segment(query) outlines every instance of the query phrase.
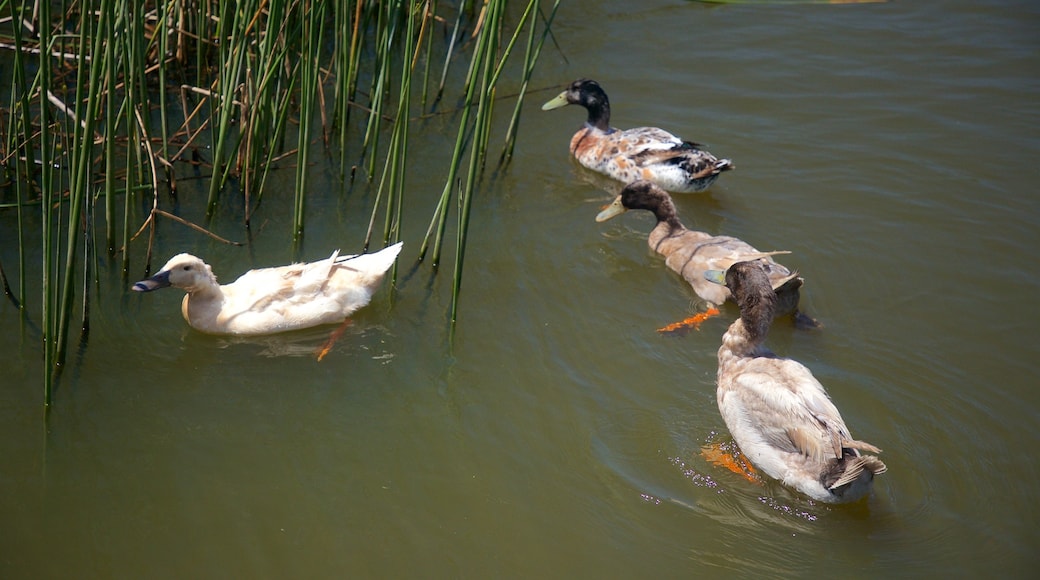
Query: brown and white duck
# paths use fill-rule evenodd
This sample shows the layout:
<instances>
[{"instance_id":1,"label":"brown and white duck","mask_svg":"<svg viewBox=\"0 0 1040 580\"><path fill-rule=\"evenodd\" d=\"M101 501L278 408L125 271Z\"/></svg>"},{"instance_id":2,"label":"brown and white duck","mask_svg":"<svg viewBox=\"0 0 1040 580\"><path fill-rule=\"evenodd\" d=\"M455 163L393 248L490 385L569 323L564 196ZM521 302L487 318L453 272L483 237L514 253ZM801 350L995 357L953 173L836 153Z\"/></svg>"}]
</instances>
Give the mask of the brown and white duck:
<instances>
[{"instance_id":1,"label":"brown and white duck","mask_svg":"<svg viewBox=\"0 0 1040 580\"><path fill-rule=\"evenodd\" d=\"M714 270L705 274L708 279L726 286L740 307L741 316L725 332L718 354L717 403L723 419L744 456L758 469L770 477L816 500L831 503L845 503L858 500L869 493L875 476L884 473L888 467L875 456L864 453L881 453L877 447L853 438L839 412L822 385L807 367L796 361L773 354L763 344L774 317L776 298L768 274L760 260L733 264L725 272Z\"/></svg>"},{"instance_id":2,"label":"brown and white duck","mask_svg":"<svg viewBox=\"0 0 1040 580\"><path fill-rule=\"evenodd\" d=\"M818 325L812 318L798 311L801 287L805 281L798 274L774 260L773 255L789 253L785 251L762 252L740 239L730 236L719 236L687 229L678 218L676 208L670 194L649 181L639 180L624 187L614 201L597 215L596 221L606 221L630 210L647 210L655 215L657 222L647 239L649 248L665 258L666 265L685 279L699 297L708 302L708 312L733 297L725 286L709 282L703 275L710 270L725 270L737 262L755 260L761 263L773 289L777 295L777 315L794 314L797 325L813 327ZM702 314L689 320L693 326L706 317Z\"/></svg>"},{"instance_id":3,"label":"brown and white duck","mask_svg":"<svg viewBox=\"0 0 1040 580\"><path fill-rule=\"evenodd\" d=\"M703 191L714 183L719 174L734 167L730 159L719 159L696 143L684 140L660 128L644 127L622 130L610 127L610 105L606 94L595 80L580 79L570 84L567 89L541 107L545 111L573 104L580 105L588 111L588 117L584 125L571 139L570 151L581 165L627 184L638 179L650 180L669 192L684 193Z\"/></svg>"}]
</instances>

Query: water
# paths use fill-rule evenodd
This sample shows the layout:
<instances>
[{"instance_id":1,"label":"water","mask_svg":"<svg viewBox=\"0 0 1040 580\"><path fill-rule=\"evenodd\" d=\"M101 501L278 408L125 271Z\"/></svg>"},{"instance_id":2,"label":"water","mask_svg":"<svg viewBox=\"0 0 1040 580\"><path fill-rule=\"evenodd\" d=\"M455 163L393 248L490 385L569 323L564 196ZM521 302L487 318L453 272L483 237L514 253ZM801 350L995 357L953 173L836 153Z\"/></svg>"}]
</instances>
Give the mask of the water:
<instances>
[{"instance_id":1,"label":"water","mask_svg":"<svg viewBox=\"0 0 1040 580\"><path fill-rule=\"evenodd\" d=\"M1037 295L1040 203L1032 192L1040 174L1040 8L1029 2L904 2L855 6L723 6L658 2L566 2L554 28L560 48L544 54L537 81L548 88L529 101L513 164L484 185L473 211L462 305L453 349L447 337L451 259L435 277L427 263L411 271L444 168L443 125L429 125L417 137L398 286L380 292L320 364L312 355L328 328L244 341L207 337L185 328L176 291L134 295L114 264L103 261L88 345L72 354L47 424L42 421L39 335L4 301L0 307L0 458L0 576L5 578L214 577L484 577L1027 576L1037 570L1040 416ZM889 470L860 505L834 507L813 503L773 482L758 487L700 458L701 445L730 440L714 403L715 350L735 308L684 337L661 337L654 329L694 312L698 299L644 244L651 216L634 214L599 225L592 219L612 193L566 158L567 142L584 117L580 109L538 110L563 84L582 76L598 79L612 98L615 126L658 125L700 142L738 165L708 192L677 198L680 215L689 227L741 237L760 248L792 250L783 260L806 276L803 305L825 328L807 333L780 321L769 335L772 349L804 362L828 388L854 434L883 448ZM204 256L226 282L251 267L287 263L291 170L276 174L247 248L225 247L169 222L160 229L158 261L183 250ZM319 165L314 186L331 194L311 197L304 259L359 249L372 192L340 185ZM0 212L0 256L9 274L14 263L13 214ZM226 199L217 233L244 242L237 203ZM182 215L201 222L204 192L182 191Z\"/></svg>"}]
</instances>

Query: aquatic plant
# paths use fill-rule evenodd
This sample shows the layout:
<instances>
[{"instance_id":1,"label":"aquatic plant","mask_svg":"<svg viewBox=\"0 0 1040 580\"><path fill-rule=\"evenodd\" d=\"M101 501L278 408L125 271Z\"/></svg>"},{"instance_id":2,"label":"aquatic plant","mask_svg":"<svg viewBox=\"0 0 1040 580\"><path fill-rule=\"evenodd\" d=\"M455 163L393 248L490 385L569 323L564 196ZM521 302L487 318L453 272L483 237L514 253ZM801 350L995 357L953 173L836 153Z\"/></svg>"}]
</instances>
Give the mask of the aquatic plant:
<instances>
[{"instance_id":1,"label":"aquatic plant","mask_svg":"<svg viewBox=\"0 0 1040 580\"><path fill-rule=\"evenodd\" d=\"M78 320L84 345L89 329L90 290L99 286L95 265L101 254L120 261L124 277L129 274L131 250L143 251L146 272L150 270L156 230L162 220L188 226L210 235L209 224L194 224L175 214L179 180L187 177L207 179L206 220L213 220L223 195L241 195L242 227L247 231L262 202L268 177L284 159L295 171L292 229L285 234L294 244L305 232L309 166L318 144L338 160L340 178L349 183L359 176L377 182L365 246L377 235L381 244L398 241L405 204L411 120L438 112L448 85L450 67L466 56L470 65L462 87L454 149L418 260L433 246L431 270L437 272L452 199L459 197L450 324L457 319L470 208L488 155L494 106L505 66L520 39L526 38L526 53L508 97L516 101L499 163L510 160L524 95L559 2L546 14L537 0L514 9L504 0L445 2L418 0L329 2L325 0L209 0L49 2L0 0L0 50L10 57L10 101L0 104L0 159L6 175L1 210L17 212L18 264L0 271L6 293L24 314L29 292L27 249L39 243L41 338L45 354L44 406L49 406L56 372L64 366L70 329ZM357 136L349 118L359 112L367 117L358 162L348 152ZM29 232L23 216L38 211L40 232ZM435 62L442 71L435 92L430 79ZM72 316L77 295L82 307L79 318ZM379 214L383 216L381 232L375 232Z\"/></svg>"}]
</instances>

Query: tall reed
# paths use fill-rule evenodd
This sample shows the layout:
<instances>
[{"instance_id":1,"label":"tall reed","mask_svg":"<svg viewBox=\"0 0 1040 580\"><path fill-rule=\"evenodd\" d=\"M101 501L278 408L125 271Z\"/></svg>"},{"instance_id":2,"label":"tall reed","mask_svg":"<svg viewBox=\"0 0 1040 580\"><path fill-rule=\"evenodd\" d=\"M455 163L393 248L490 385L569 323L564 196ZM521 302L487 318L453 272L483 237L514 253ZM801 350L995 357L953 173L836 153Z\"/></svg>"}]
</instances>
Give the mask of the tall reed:
<instances>
[{"instance_id":1,"label":"tall reed","mask_svg":"<svg viewBox=\"0 0 1040 580\"><path fill-rule=\"evenodd\" d=\"M293 237L298 240L303 234L307 185L308 164L310 153L311 135L318 95L320 49L324 36L325 0L302 0L301 35L303 42L300 67L301 86L299 120L299 132L293 224Z\"/></svg>"},{"instance_id":2,"label":"tall reed","mask_svg":"<svg viewBox=\"0 0 1040 580\"><path fill-rule=\"evenodd\" d=\"M51 134L51 107L48 97L51 93L52 78L50 52L53 48L50 27L45 24L38 29L39 49L38 75L35 81L39 115L40 186L41 200L41 236L42 258L41 281L42 330L44 373L44 406L50 407L55 375L60 357L60 349L65 348L56 341L55 327L57 287L53 274L54 264L55 230L53 226L55 194L54 172L55 146ZM49 2L41 2L39 8L39 21L48 24L51 20ZM21 13L26 14L24 2Z\"/></svg>"},{"instance_id":3,"label":"tall reed","mask_svg":"<svg viewBox=\"0 0 1040 580\"><path fill-rule=\"evenodd\" d=\"M4 164L8 166L14 182L18 248L17 270L18 274L17 295L13 297L19 308L23 307L26 296L26 259L25 252L26 234L23 219L23 206L27 200L29 189L28 177L33 171L33 129L30 110L30 91L20 89L28 86L25 68L27 60L19 49L12 52L13 69L11 114L8 125L11 129L5 142ZM22 46L22 26L12 26L12 39L15 46ZM16 14L13 2L6 2L7 16L14 23ZM10 292L6 274L4 274L4 284L5 292Z\"/></svg>"},{"instance_id":4,"label":"tall reed","mask_svg":"<svg viewBox=\"0 0 1040 580\"><path fill-rule=\"evenodd\" d=\"M450 321L457 320L468 228L488 153L500 83L515 47L526 37L524 60L510 88L520 87L500 161L510 158L523 97L559 1L548 19L539 22L540 2L529 0L510 15L507 1L368 0L271 2L267 0L90 0L79 3L0 0L0 40L11 55L13 88L7 108L0 106L0 160L13 178L14 203L0 210L18 212L18 304L33 300L25 292L38 286L45 373L44 402L47 406L75 324L88 329L96 244L104 244L107 256L119 255L124 278L129 277L131 249L141 249L148 270L159 223L184 224L208 234L206 227L186 221L165 205L180 195L176 182L199 171L206 180L205 213L212 220L223 196L241 194L245 228L260 209L268 176L286 159L295 164L292 226L287 237L297 242L304 233L310 192L308 173L319 142L338 151L339 175L354 179L356 166L375 184L365 245L398 241L407 207L434 202L418 260L433 246L432 270L437 273L452 213L448 207L457 203ZM423 201L409 191L409 152L413 149L415 118L436 112L453 89L461 93L455 138L438 196ZM28 280L25 255L34 235L23 230L22 215L30 207L39 211L39 281ZM461 90L448 87L453 65L469 59ZM82 302L80 320L74 320L72 305L78 294ZM434 88L431 76L439 67L441 77ZM350 123L356 108L362 123Z\"/></svg>"}]
</instances>

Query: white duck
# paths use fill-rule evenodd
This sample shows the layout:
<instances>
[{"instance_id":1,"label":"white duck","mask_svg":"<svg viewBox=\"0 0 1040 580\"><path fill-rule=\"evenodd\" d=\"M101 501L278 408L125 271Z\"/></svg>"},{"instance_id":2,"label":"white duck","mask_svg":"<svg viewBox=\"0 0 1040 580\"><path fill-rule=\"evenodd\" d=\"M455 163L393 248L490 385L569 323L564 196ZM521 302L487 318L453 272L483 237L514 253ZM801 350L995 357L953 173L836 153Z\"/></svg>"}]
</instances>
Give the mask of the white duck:
<instances>
[{"instance_id":1,"label":"white duck","mask_svg":"<svg viewBox=\"0 0 1040 580\"><path fill-rule=\"evenodd\" d=\"M170 259L156 275L133 284L134 291L146 292L170 286L187 291L182 303L182 314L190 326L204 333L227 335L262 335L340 322L358 309L366 305L401 251L403 242L399 242L377 252L352 256L339 256L338 249L326 260L248 271L231 284L219 285L209 265L199 258L189 254L180 254Z\"/></svg>"},{"instance_id":2,"label":"white duck","mask_svg":"<svg viewBox=\"0 0 1040 580\"><path fill-rule=\"evenodd\" d=\"M759 261L735 263L724 273L714 270L706 274L709 279L727 286L740 307L741 315L727 330L718 353L717 399L720 412L735 441L752 464L771 477L817 500L832 503L853 502L870 492L874 476L888 470L879 458L861 452L879 453L880 449L870 444L853 439L840 414L821 384L806 367L794 360L778 357L762 345L772 321L776 298L767 275Z\"/></svg>"}]
</instances>

